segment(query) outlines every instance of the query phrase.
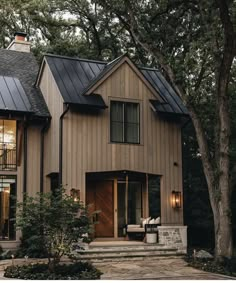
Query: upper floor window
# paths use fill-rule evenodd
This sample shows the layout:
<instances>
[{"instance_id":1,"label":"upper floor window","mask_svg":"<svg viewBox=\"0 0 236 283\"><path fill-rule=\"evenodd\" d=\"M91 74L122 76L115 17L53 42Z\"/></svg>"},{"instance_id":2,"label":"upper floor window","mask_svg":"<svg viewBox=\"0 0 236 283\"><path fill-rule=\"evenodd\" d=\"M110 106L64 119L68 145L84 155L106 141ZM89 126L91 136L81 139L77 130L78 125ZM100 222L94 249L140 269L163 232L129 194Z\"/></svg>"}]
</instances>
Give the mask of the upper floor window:
<instances>
[{"instance_id":1,"label":"upper floor window","mask_svg":"<svg viewBox=\"0 0 236 283\"><path fill-rule=\"evenodd\" d=\"M0 170L16 170L16 121L14 120L0 120Z\"/></svg>"},{"instance_id":2,"label":"upper floor window","mask_svg":"<svg viewBox=\"0 0 236 283\"><path fill-rule=\"evenodd\" d=\"M118 101L111 101L111 110L110 108L111 113L110 130L111 142L128 143L132 143L136 144L140 143L140 107L139 103L124 102Z\"/></svg>"}]
</instances>

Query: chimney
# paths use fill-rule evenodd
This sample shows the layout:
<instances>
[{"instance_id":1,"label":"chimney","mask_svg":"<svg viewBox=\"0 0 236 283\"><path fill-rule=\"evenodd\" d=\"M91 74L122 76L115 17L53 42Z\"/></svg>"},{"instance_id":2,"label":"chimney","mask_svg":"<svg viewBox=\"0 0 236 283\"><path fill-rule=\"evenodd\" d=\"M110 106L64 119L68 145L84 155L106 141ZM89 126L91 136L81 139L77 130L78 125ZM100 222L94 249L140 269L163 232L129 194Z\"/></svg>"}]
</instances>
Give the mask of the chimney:
<instances>
[{"instance_id":1,"label":"chimney","mask_svg":"<svg viewBox=\"0 0 236 283\"><path fill-rule=\"evenodd\" d=\"M23 32L15 32L14 36L16 37L14 39L7 48L8 50L12 50L22 52L30 52L31 44L31 43L26 41L26 36L27 34Z\"/></svg>"}]
</instances>

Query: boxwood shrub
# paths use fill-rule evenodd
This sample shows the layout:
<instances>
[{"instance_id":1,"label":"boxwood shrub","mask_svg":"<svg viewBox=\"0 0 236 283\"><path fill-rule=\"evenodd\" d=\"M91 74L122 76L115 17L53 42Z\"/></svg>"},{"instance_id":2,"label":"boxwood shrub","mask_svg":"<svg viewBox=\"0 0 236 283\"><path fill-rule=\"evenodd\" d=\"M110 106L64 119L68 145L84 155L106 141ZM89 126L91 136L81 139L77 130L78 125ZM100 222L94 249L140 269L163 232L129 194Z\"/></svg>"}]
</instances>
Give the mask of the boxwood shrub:
<instances>
[{"instance_id":1,"label":"boxwood shrub","mask_svg":"<svg viewBox=\"0 0 236 283\"><path fill-rule=\"evenodd\" d=\"M10 266L5 269L4 276L8 278L15 278L29 280L93 280L100 279L102 273L97 269L89 262L77 262L72 264L61 264L56 266L54 273L49 272L47 264L33 264L17 266Z\"/></svg>"}]
</instances>

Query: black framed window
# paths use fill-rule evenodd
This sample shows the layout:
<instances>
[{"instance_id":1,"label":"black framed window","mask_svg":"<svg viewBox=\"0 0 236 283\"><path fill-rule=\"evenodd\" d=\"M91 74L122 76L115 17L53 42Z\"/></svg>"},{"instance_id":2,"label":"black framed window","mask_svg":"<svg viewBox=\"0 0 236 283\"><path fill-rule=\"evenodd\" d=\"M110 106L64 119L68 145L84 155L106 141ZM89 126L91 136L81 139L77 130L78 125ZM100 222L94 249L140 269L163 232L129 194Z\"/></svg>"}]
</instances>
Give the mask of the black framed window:
<instances>
[{"instance_id":1,"label":"black framed window","mask_svg":"<svg viewBox=\"0 0 236 283\"><path fill-rule=\"evenodd\" d=\"M140 107L139 103L126 102L116 101L111 101L111 109L110 114L111 112L110 132L111 142L128 143L140 144Z\"/></svg>"}]
</instances>

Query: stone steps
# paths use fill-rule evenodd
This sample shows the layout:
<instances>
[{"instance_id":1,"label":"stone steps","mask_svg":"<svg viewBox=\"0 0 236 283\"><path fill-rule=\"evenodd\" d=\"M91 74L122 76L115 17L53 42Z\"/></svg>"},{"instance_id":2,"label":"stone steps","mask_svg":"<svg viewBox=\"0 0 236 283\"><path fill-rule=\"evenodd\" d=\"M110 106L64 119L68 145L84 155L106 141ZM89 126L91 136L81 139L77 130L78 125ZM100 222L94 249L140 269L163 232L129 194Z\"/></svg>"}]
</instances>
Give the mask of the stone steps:
<instances>
[{"instance_id":1,"label":"stone steps","mask_svg":"<svg viewBox=\"0 0 236 283\"><path fill-rule=\"evenodd\" d=\"M89 246L89 248L82 250L75 250L74 253L75 258L82 260L101 261L109 260L113 260L138 259L149 257L156 258L166 256L174 256L178 255L178 250L175 248L167 248L162 245L157 244L153 245L153 244L147 245L149 244L137 245L131 245L125 244L120 246L115 245L103 245Z\"/></svg>"}]
</instances>

